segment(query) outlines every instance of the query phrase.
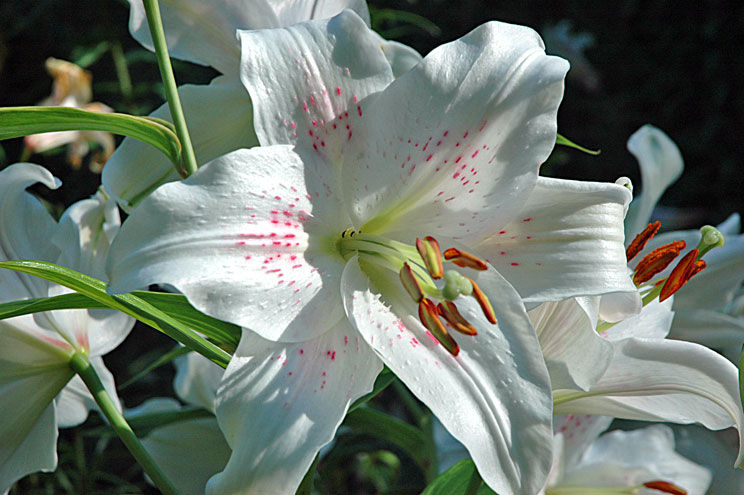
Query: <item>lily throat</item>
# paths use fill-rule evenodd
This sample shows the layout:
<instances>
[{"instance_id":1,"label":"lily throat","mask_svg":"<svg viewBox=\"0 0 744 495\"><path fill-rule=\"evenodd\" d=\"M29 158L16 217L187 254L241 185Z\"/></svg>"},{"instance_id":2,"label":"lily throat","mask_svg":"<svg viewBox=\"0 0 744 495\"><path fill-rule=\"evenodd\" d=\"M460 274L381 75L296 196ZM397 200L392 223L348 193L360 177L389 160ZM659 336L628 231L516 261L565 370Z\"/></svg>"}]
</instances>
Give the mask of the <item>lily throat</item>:
<instances>
[{"instance_id":1,"label":"lily throat","mask_svg":"<svg viewBox=\"0 0 744 495\"><path fill-rule=\"evenodd\" d=\"M491 325L497 323L492 306L488 298L473 279L454 269L445 270L445 263L451 263L458 267L484 271L488 269L488 264L474 255L456 248L450 248L442 252L437 241L432 237L417 238L415 246L392 240L380 235L364 233L347 228L337 239L337 251L347 260L357 254L359 261L369 265L398 273L400 282L405 291L418 306L419 320L432 336L454 356L459 355L459 346L449 331L453 330L468 336L478 335L476 328L462 316L456 304L458 297L473 297L478 303L485 317Z\"/></svg>"}]
</instances>

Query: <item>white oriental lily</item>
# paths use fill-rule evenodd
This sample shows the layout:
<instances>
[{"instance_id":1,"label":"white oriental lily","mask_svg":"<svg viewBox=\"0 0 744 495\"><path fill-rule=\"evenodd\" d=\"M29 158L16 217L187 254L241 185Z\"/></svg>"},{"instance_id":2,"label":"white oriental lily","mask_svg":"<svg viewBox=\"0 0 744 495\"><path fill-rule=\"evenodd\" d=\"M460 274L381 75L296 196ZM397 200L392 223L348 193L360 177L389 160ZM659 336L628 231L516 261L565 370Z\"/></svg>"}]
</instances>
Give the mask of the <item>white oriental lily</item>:
<instances>
[{"instance_id":1,"label":"white oriental lily","mask_svg":"<svg viewBox=\"0 0 744 495\"><path fill-rule=\"evenodd\" d=\"M31 472L55 469L57 460L56 451L57 427L73 426L84 422L94 402L81 380L74 376L68 364L75 351L87 354L109 392L115 397L113 378L100 357L114 348L125 338L134 322L123 314L98 310L65 310L22 316L0 321L0 470L0 493L8 489L13 482ZM38 200L24 190L37 181L54 190L60 183L46 170L34 164L14 164L0 172L0 259L34 259L54 262L99 277L103 277L103 264L109 245L119 226L118 211L114 202L106 199L102 193L71 206L57 224ZM0 270L1 302L58 295L67 290L37 278L6 270Z\"/></svg>"},{"instance_id":2,"label":"white oriental lily","mask_svg":"<svg viewBox=\"0 0 744 495\"><path fill-rule=\"evenodd\" d=\"M562 495L584 493L595 495L644 494L665 493L695 495L704 495L711 483L711 473L705 468L675 452L674 434L670 428L664 425L656 425L631 431L616 430L599 436L609 425L612 419L600 416L567 415L556 417L555 454L554 467L542 495Z\"/></svg>"},{"instance_id":3,"label":"white oriental lily","mask_svg":"<svg viewBox=\"0 0 744 495\"><path fill-rule=\"evenodd\" d=\"M625 320L599 333L589 331L591 327L579 329L577 325L588 325L598 317L591 313L591 306L569 300L545 305L559 307L553 311L563 315L562 321L573 325L560 324L560 320L534 323L542 341L545 335L550 335L552 341L562 341L569 335L577 347L543 347L547 363L554 363L553 368L574 370L575 382L591 384L585 389L558 384L553 377L554 412L564 414L597 414L629 419L672 422L684 424L699 423L714 431L736 425L741 437L744 418L739 397L738 371L735 366L717 353L699 344L665 339L673 318L671 298L663 302L653 301L645 306L639 315ZM598 353L577 353L575 349L604 348L609 344L611 348L610 359ZM596 369L604 369L603 374L597 379ZM736 464L742 463L741 449ZM580 370L590 370L582 374Z\"/></svg>"},{"instance_id":4,"label":"white oriental lily","mask_svg":"<svg viewBox=\"0 0 744 495\"><path fill-rule=\"evenodd\" d=\"M744 236L741 232L740 218L738 214L733 214L717 228L725 237L725 244L711 251L705 258L708 266L693 278L676 293L674 303L675 317L671 332L673 338L697 342L710 347L727 350L727 354L737 363L744 335L744 322L735 316L736 310L731 303L744 278ZM683 167L681 155L674 142L659 129L646 125L633 134L628 142L628 148L638 160L643 180L644 194L632 204L626 222L626 241L630 242L648 223L653 207L666 189L680 176ZM674 241L684 241L689 248L699 245L702 236L700 230L671 231L654 236L637 256L638 260L653 250ZM670 267L661 275L669 274Z\"/></svg>"},{"instance_id":5,"label":"white oriental lily","mask_svg":"<svg viewBox=\"0 0 744 495\"><path fill-rule=\"evenodd\" d=\"M240 46L235 30L278 28L313 19L329 18L347 9L353 9L369 26L369 16L365 0L218 0L207 2L199 0L163 0L160 5L169 52L173 57L216 68L222 75L207 85L186 85L179 88L180 97L188 123L193 146L200 165L230 151L254 146L258 144L253 128L251 100L239 81L240 59ZM172 164L155 149L135 139L126 138L108 163L102 178L106 190L127 210L160 185L180 179ZM407 71L422 59L415 50L400 43L385 40L371 32L397 75ZM129 0L131 6L129 28L134 38L149 49L153 48L142 0ZM150 116L171 120L168 105L163 105Z\"/></svg>"},{"instance_id":6,"label":"white oriental lily","mask_svg":"<svg viewBox=\"0 0 744 495\"><path fill-rule=\"evenodd\" d=\"M498 23L487 23L459 41L435 49L422 63L393 82L390 66L361 19L349 11L335 18L266 31L239 32L243 45L242 77L254 103L256 128L262 147L232 152L210 163L184 182L164 185L143 201L126 222L112 250L109 267L113 293L164 282L185 294L198 309L245 327L241 341L217 392L217 417L233 452L225 471L210 481L207 493L293 493L319 448L331 439L349 404L369 389L385 362L470 450L484 479L500 493L536 493L549 469L551 411L548 378L538 341L518 294L492 266L454 251L455 262L482 263L483 272L464 267L475 285L453 271L437 283L436 250L427 233L457 247L486 245L486 239L507 229L512 259L500 254L530 295L561 296L528 283L531 274L544 274L545 285L561 285L566 293L629 289L622 250L621 218L630 192L615 185L554 181L555 225L550 225L546 206L530 193L546 191L536 172L553 147L556 130L555 116L562 93L566 62L545 55L540 39L530 29ZM561 281L560 268L592 274L571 251L582 252L593 239L609 253L608 269L578 288L570 276ZM452 339L430 302L447 294L478 335ZM589 213L588 228L582 228L576 207ZM536 254L549 247L562 252L553 259ZM494 324L487 296L493 299Z\"/></svg>"}]
</instances>

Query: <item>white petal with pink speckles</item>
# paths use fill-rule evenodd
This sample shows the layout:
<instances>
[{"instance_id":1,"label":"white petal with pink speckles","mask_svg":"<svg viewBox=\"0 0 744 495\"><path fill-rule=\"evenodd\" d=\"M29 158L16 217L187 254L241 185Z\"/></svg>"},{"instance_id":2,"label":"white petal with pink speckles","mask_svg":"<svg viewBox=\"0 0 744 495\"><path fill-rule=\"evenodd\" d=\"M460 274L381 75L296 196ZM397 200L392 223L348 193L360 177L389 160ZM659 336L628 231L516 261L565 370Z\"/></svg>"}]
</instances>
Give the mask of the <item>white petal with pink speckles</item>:
<instances>
[{"instance_id":1,"label":"white petal with pink speckles","mask_svg":"<svg viewBox=\"0 0 744 495\"><path fill-rule=\"evenodd\" d=\"M453 334L461 349L455 358L429 334L415 315L416 308L407 295L383 274L373 274L374 284L384 286L384 300L371 285L370 279L362 270L355 257L351 259L344 271L342 291L347 314L354 325L383 361L438 418L454 437L467 447L486 483L500 494L536 493L543 485L552 461L552 413L548 376L536 336L517 294L494 270L481 273L477 281L494 302L499 326L491 325L486 320L473 298L459 298L456 302L461 312L479 331L476 337Z\"/></svg>"},{"instance_id":2,"label":"white petal with pink speckles","mask_svg":"<svg viewBox=\"0 0 744 495\"><path fill-rule=\"evenodd\" d=\"M284 344L267 341L249 331L244 331L240 344L226 371L217 395L216 408L219 424L233 452L225 470L211 479L207 487L207 494L294 494L319 449L332 439L350 404L357 398L370 391L382 364L348 321L344 319L314 340L300 343Z\"/></svg>"},{"instance_id":3,"label":"white petal with pink speckles","mask_svg":"<svg viewBox=\"0 0 744 495\"><path fill-rule=\"evenodd\" d=\"M554 391L555 413L599 414L621 418L682 423L698 422L710 429L721 429L736 425L741 435L744 421L739 395L738 370L733 364L715 352L697 344L671 340L631 338L613 343L614 356L604 376L587 393L562 390ZM741 449L737 463L742 461Z\"/></svg>"},{"instance_id":4,"label":"white petal with pink speckles","mask_svg":"<svg viewBox=\"0 0 744 495\"><path fill-rule=\"evenodd\" d=\"M350 11L346 11L330 20L308 22L280 29L238 32L242 43L241 79L249 92L254 106L254 117L256 133L261 144L295 144L312 149L339 165L338 155L346 142L351 140L361 112L358 100L387 86L393 78L389 63L381 49L378 39L357 15Z\"/></svg>"},{"instance_id":5,"label":"white petal with pink speckles","mask_svg":"<svg viewBox=\"0 0 744 495\"><path fill-rule=\"evenodd\" d=\"M303 160L286 145L235 151L204 166L186 181L164 185L147 198L126 221L111 248L108 267L111 292L125 292L157 283L169 284L186 295L195 307L208 314L252 329L270 340L299 341L313 338L343 318L339 289L343 260L335 251L335 240L348 222L343 220L345 211L338 202L332 188L313 172L323 173L325 169L309 156Z\"/></svg>"},{"instance_id":6,"label":"white petal with pink speckles","mask_svg":"<svg viewBox=\"0 0 744 495\"><path fill-rule=\"evenodd\" d=\"M624 210L632 198L628 188L611 183L584 182L540 177L527 202L516 217L492 233L490 237L478 245L479 250L514 286L526 302L556 301L579 295L594 295L614 291L636 292L636 288L629 276L623 242L624 236L623 226Z\"/></svg>"},{"instance_id":7,"label":"white petal with pink speckles","mask_svg":"<svg viewBox=\"0 0 744 495\"><path fill-rule=\"evenodd\" d=\"M569 66L564 59L546 56L539 36L531 28L492 22L479 27L461 39L435 49L420 64L396 80L383 92L360 102L358 141L351 139L344 154L344 192L356 223L368 222L369 232L406 232L410 225L418 225L432 235L444 235L466 241L482 237L512 217L526 200L535 183L539 166L553 149L556 135L556 112L563 93L563 79Z\"/></svg>"}]
</instances>

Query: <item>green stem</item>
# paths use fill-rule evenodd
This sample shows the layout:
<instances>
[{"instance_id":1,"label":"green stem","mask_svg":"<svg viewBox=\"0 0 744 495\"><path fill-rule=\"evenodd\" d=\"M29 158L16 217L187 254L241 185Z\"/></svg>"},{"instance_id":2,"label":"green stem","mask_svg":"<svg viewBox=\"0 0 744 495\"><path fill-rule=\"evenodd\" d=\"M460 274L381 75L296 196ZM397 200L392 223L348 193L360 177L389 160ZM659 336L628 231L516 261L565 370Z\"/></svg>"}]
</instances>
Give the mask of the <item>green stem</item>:
<instances>
[{"instance_id":1,"label":"green stem","mask_svg":"<svg viewBox=\"0 0 744 495\"><path fill-rule=\"evenodd\" d=\"M114 430L133 456L153 482L164 495L177 495L177 491L172 483L161 470L139 440L104 387L86 355L76 352L70 360L70 366L81 378L91 393L96 402Z\"/></svg>"},{"instance_id":2,"label":"green stem","mask_svg":"<svg viewBox=\"0 0 744 495\"><path fill-rule=\"evenodd\" d=\"M181 104L168 52L164 31L157 0L143 0L149 27L155 49L162 80L164 84L164 89L178 137L182 146L182 160L183 170L178 171L182 176L186 177L196 171L197 165L195 154L193 149Z\"/></svg>"}]
</instances>

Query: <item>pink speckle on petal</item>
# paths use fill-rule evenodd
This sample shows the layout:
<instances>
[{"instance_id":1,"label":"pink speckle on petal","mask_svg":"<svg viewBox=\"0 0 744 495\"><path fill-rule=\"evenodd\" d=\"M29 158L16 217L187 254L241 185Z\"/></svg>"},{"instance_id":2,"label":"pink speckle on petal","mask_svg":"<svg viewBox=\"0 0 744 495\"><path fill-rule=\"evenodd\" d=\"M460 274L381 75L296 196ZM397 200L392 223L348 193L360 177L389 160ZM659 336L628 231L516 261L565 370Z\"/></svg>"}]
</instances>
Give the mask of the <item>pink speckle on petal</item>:
<instances>
[{"instance_id":1,"label":"pink speckle on petal","mask_svg":"<svg viewBox=\"0 0 744 495\"><path fill-rule=\"evenodd\" d=\"M523 222L528 222L532 220L532 218L527 218L523 219Z\"/></svg>"},{"instance_id":2,"label":"pink speckle on petal","mask_svg":"<svg viewBox=\"0 0 744 495\"><path fill-rule=\"evenodd\" d=\"M336 89L336 94L340 96L341 94L341 89L342 88L338 87Z\"/></svg>"}]
</instances>

